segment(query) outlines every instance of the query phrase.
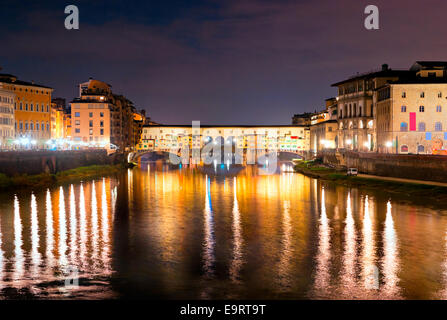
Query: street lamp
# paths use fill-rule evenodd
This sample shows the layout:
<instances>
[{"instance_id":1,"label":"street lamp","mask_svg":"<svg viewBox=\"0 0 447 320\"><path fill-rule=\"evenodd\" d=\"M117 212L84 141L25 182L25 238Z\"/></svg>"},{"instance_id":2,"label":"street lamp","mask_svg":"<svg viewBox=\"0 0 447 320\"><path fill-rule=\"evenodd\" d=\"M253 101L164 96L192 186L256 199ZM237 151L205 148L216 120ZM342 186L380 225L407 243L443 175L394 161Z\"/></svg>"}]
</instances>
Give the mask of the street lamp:
<instances>
[{"instance_id":1,"label":"street lamp","mask_svg":"<svg viewBox=\"0 0 447 320\"><path fill-rule=\"evenodd\" d=\"M387 149L387 153L391 153L389 151L389 148L391 148L393 144L391 141L387 141L385 145L386 145Z\"/></svg>"}]
</instances>

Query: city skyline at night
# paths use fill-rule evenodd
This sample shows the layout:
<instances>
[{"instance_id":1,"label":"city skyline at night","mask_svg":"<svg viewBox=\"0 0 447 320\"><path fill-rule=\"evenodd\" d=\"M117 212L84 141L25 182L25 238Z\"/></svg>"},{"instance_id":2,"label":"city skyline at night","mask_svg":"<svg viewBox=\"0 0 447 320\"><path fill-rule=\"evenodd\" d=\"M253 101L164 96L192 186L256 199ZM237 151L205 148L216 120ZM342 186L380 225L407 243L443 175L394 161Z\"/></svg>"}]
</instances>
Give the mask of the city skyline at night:
<instances>
[{"instance_id":1,"label":"city skyline at night","mask_svg":"<svg viewBox=\"0 0 447 320\"><path fill-rule=\"evenodd\" d=\"M360 72L379 68L384 62L394 69L408 69L416 58L422 60L441 60L445 46L433 32L442 28L439 9L441 1L430 1L430 7L419 1L407 1L403 7L398 1L389 2L381 1L374 2L380 11L380 30L368 30L364 29L364 8L368 3L361 1L322 1L316 6L307 1L231 1L221 2L213 1L169 2L162 5L151 2L139 3L129 6L120 3L73 1L79 7L80 30L68 30L64 29L65 3L55 1L25 2L6 1L6 8L0 15L4 27L0 33L8 49L0 53L2 72L13 74L24 80L44 83L55 89L54 96L60 96L69 100L77 96L76 85L89 77L109 82L115 91L128 97L139 107L145 109L152 119L160 123L181 124L197 120L211 124L231 124L236 118L240 124L288 124L292 114L320 110L325 99L337 95L330 84ZM424 46L419 45L415 40L424 38ZM431 24L422 23L429 15Z\"/></svg>"}]
</instances>

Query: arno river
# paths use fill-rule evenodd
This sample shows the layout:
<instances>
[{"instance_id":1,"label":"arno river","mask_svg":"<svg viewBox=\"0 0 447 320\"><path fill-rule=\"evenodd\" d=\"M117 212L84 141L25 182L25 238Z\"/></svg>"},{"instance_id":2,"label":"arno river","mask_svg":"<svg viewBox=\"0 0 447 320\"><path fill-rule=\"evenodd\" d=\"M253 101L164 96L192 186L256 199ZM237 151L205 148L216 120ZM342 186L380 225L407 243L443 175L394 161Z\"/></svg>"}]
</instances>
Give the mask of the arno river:
<instances>
[{"instance_id":1,"label":"arno river","mask_svg":"<svg viewBox=\"0 0 447 320\"><path fill-rule=\"evenodd\" d=\"M187 167L171 168L161 163L150 165L142 162L141 167L123 172L119 178L107 177L34 192L28 191L0 194L0 298L90 298L217 299L221 298L306 299L391 299L447 298L447 210L414 202L403 195L394 195L372 190L352 189L309 178L300 174L283 172L272 175L256 175L256 167L249 167L234 175L215 175ZM65 287L66 275L77 274L79 278L79 288Z\"/></svg>"}]
</instances>

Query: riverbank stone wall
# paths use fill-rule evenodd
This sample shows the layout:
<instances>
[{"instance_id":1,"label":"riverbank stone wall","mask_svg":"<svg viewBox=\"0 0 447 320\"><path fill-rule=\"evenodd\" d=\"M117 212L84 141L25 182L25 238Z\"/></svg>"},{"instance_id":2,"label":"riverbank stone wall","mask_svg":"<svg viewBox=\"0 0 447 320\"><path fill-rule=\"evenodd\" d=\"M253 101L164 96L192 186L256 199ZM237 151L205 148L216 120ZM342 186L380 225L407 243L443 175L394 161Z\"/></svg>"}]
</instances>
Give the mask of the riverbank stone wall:
<instances>
[{"instance_id":1,"label":"riverbank stone wall","mask_svg":"<svg viewBox=\"0 0 447 320\"><path fill-rule=\"evenodd\" d=\"M62 171L84 166L97 165L111 165L120 163L125 160L125 155L116 153L109 156L106 150L95 150L93 151L22 151L0 152L0 172L9 176L24 174L32 175L44 173L56 173Z\"/></svg>"},{"instance_id":2,"label":"riverbank stone wall","mask_svg":"<svg viewBox=\"0 0 447 320\"><path fill-rule=\"evenodd\" d=\"M357 168L360 173L401 178L422 180L443 182L447 182L447 156L435 155L407 155L397 154L367 153L347 151L343 152L338 152L336 156L334 151L322 156L324 162L338 167L351 168Z\"/></svg>"}]
</instances>

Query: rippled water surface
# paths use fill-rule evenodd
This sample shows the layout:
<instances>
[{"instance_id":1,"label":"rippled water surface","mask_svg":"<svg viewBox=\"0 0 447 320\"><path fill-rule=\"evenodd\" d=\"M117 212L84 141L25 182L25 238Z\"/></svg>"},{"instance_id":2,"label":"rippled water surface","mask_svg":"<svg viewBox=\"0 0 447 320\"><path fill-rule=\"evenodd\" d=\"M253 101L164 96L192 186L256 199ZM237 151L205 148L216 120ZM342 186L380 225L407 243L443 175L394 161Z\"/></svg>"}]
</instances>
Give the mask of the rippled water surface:
<instances>
[{"instance_id":1,"label":"rippled water surface","mask_svg":"<svg viewBox=\"0 0 447 320\"><path fill-rule=\"evenodd\" d=\"M301 299L435 299L447 297L447 212L432 205L426 207L405 197L372 190L352 189L323 182L294 173L280 173L273 175L258 175L255 167L249 167L233 175L214 175L186 167L174 169L160 163L149 165L143 162L141 167L123 173L118 177L108 177L34 192L26 191L0 194L0 298L118 298L122 297L206 299L228 298ZM67 286L72 278L78 278L79 287Z\"/></svg>"}]
</instances>

